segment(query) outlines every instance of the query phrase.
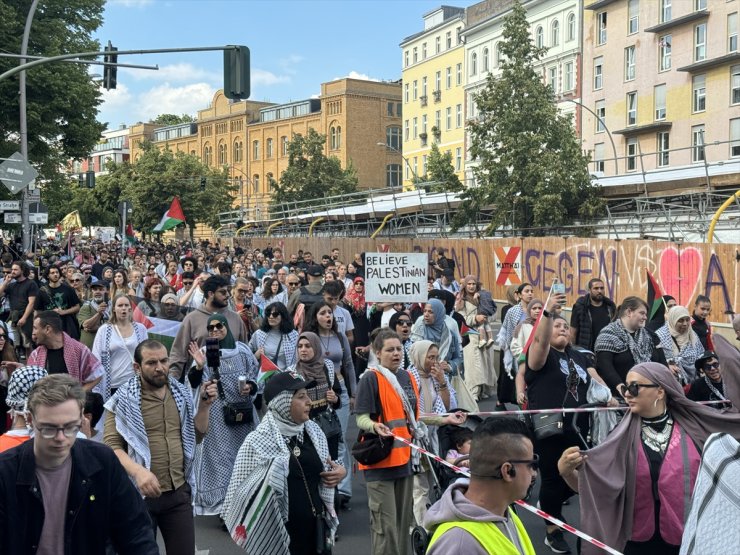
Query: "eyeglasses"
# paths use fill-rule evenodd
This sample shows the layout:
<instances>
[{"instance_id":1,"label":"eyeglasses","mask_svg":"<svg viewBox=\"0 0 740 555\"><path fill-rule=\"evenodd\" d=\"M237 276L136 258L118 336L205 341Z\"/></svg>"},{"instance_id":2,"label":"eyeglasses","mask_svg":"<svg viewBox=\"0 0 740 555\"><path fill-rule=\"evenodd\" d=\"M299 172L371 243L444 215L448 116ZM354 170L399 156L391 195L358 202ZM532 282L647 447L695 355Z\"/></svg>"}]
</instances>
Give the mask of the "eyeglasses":
<instances>
[{"instance_id":1,"label":"eyeglasses","mask_svg":"<svg viewBox=\"0 0 740 555\"><path fill-rule=\"evenodd\" d=\"M247 294L250 291L246 289L237 289L236 291L239 293Z\"/></svg>"},{"instance_id":2,"label":"eyeglasses","mask_svg":"<svg viewBox=\"0 0 740 555\"><path fill-rule=\"evenodd\" d=\"M628 384L621 386L621 390L622 394L629 393L631 397L635 397L639 396L640 388L656 388L661 387L657 384L643 384L636 382L632 382Z\"/></svg>"},{"instance_id":3,"label":"eyeglasses","mask_svg":"<svg viewBox=\"0 0 740 555\"><path fill-rule=\"evenodd\" d=\"M74 283L76 282L78 283L82 281L81 279L74 279L70 280Z\"/></svg>"},{"instance_id":4,"label":"eyeglasses","mask_svg":"<svg viewBox=\"0 0 740 555\"><path fill-rule=\"evenodd\" d=\"M75 437L81 428L80 424L71 424L62 427L50 426L46 426L36 427L41 437L45 439L54 439L57 435L59 431L62 431L63 435L68 438Z\"/></svg>"},{"instance_id":5,"label":"eyeglasses","mask_svg":"<svg viewBox=\"0 0 740 555\"><path fill-rule=\"evenodd\" d=\"M290 287L297 287L301 284L298 282L287 282L287 285Z\"/></svg>"},{"instance_id":6,"label":"eyeglasses","mask_svg":"<svg viewBox=\"0 0 740 555\"><path fill-rule=\"evenodd\" d=\"M412 324L410 320L399 320L396 322L396 326L401 326L408 327Z\"/></svg>"},{"instance_id":7,"label":"eyeglasses","mask_svg":"<svg viewBox=\"0 0 740 555\"><path fill-rule=\"evenodd\" d=\"M712 370L719 369L720 365L719 362L714 362L716 363L707 364L703 366L703 369L706 370Z\"/></svg>"},{"instance_id":8,"label":"eyeglasses","mask_svg":"<svg viewBox=\"0 0 740 555\"><path fill-rule=\"evenodd\" d=\"M3 341L7 339L7 336L3 334L0 334L0 341Z\"/></svg>"},{"instance_id":9,"label":"eyeglasses","mask_svg":"<svg viewBox=\"0 0 740 555\"><path fill-rule=\"evenodd\" d=\"M527 464L532 471L539 471L539 455L535 454L532 459L528 460L507 460L511 464Z\"/></svg>"},{"instance_id":10,"label":"eyeglasses","mask_svg":"<svg viewBox=\"0 0 740 555\"><path fill-rule=\"evenodd\" d=\"M207 325L207 329L209 332L217 330L221 330L224 329L224 325L221 323L217 323L215 324L211 324Z\"/></svg>"},{"instance_id":11,"label":"eyeglasses","mask_svg":"<svg viewBox=\"0 0 740 555\"><path fill-rule=\"evenodd\" d=\"M194 282L192 281L184 281L182 282L184 286L188 286L193 285Z\"/></svg>"}]
</instances>

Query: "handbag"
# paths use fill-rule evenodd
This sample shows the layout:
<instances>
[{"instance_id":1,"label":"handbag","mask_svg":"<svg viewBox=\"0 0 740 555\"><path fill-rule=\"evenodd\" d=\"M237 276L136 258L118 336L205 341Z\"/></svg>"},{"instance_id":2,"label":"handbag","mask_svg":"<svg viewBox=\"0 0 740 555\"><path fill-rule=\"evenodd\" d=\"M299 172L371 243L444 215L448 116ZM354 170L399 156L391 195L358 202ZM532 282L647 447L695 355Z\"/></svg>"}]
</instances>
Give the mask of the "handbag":
<instances>
[{"instance_id":1,"label":"handbag","mask_svg":"<svg viewBox=\"0 0 740 555\"><path fill-rule=\"evenodd\" d=\"M393 447L394 437L382 437L376 434L370 432L360 431L357 440L352 447L351 453L357 462L363 465L370 465L378 463L389 456Z\"/></svg>"},{"instance_id":2,"label":"handbag","mask_svg":"<svg viewBox=\"0 0 740 555\"><path fill-rule=\"evenodd\" d=\"M326 437L327 440L340 436L342 432L341 423L337 414L332 408L328 407L323 411L316 415L313 420L321 429Z\"/></svg>"},{"instance_id":3,"label":"handbag","mask_svg":"<svg viewBox=\"0 0 740 555\"><path fill-rule=\"evenodd\" d=\"M532 415L532 426L534 435L536 440L543 440L547 438L564 434L564 422L562 413L546 413L544 414L536 414Z\"/></svg>"},{"instance_id":4,"label":"handbag","mask_svg":"<svg viewBox=\"0 0 740 555\"><path fill-rule=\"evenodd\" d=\"M251 424L253 421L253 404L250 398L246 400L233 403L227 402L225 397L218 367L213 367L213 376L217 381L217 388L219 397L222 401L222 405L224 422L227 426L235 426L243 424Z\"/></svg>"}]
</instances>

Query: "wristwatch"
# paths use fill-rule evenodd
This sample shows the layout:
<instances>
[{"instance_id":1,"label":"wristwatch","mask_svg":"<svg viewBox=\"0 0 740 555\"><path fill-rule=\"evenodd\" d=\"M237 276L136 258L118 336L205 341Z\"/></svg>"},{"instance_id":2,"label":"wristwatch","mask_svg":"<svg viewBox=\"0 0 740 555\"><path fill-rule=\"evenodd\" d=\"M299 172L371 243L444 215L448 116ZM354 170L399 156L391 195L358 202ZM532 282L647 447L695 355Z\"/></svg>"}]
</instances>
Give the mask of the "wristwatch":
<instances>
[{"instance_id":1,"label":"wristwatch","mask_svg":"<svg viewBox=\"0 0 740 555\"><path fill-rule=\"evenodd\" d=\"M542 311L542 315L546 318L550 318L552 315L551 313L546 310L543 309Z\"/></svg>"}]
</instances>

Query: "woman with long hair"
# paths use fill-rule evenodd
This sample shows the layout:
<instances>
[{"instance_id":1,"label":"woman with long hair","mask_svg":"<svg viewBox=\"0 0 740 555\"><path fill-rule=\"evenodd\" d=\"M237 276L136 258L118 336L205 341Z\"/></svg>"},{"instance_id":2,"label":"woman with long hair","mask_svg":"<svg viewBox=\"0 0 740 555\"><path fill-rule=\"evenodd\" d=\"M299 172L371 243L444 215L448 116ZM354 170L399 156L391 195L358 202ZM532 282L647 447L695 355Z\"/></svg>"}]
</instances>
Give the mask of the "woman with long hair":
<instances>
[{"instance_id":1,"label":"woman with long hair","mask_svg":"<svg viewBox=\"0 0 740 555\"><path fill-rule=\"evenodd\" d=\"M161 297L167 292L163 290L165 286L159 277L148 277L146 281L144 289L144 300L138 303L137 307L146 317L157 317L161 310L159 305Z\"/></svg>"},{"instance_id":2,"label":"woman with long hair","mask_svg":"<svg viewBox=\"0 0 740 555\"><path fill-rule=\"evenodd\" d=\"M132 320L133 311L131 303L128 297L124 295L119 295L113 299L110 320L98 329L93 343L92 352L102 363L105 374L104 378L96 388L106 402L117 389L125 384L134 374L134 352L137 346L148 338L146 326Z\"/></svg>"},{"instance_id":3,"label":"woman with long hair","mask_svg":"<svg viewBox=\"0 0 740 555\"><path fill-rule=\"evenodd\" d=\"M272 277L268 278L265 278L261 294L262 300L262 305L261 307L264 312L272 303L279 302L287 306L287 296L283 290L281 283L277 278Z\"/></svg>"},{"instance_id":4,"label":"woman with long hair","mask_svg":"<svg viewBox=\"0 0 740 555\"><path fill-rule=\"evenodd\" d=\"M498 378L496 407L500 409L504 408L505 403L516 403L515 377L518 370L517 364L511 351L511 344L516 327L526 318L526 309L533 296L533 288L531 284L525 282L517 287L516 292L518 303L511 307L505 314L502 325L497 337L496 342L504 353L503 365L500 370Z\"/></svg>"},{"instance_id":5,"label":"woman with long hair","mask_svg":"<svg viewBox=\"0 0 740 555\"><path fill-rule=\"evenodd\" d=\"M359 377L365 369L367 364L367 358L356 353L358 348L364 353L369 346L370 342L369 334L370 332L370 323L367 313L367 304L365 298L365 281L362 277L357 277L351 282L344 299L344 303L352 318L354 339L353 343L355 348L355 352L353 360L356 373Z\"/></svg>"},{"instance_id":6,"label":"woman with long hair","mask_svg":"<svg viewBox=\"0 0 740 555\"><path fill-rule=\"evenodd\" d=\"M109 296L110 299L114 299L119 295L133 295L136 293L129 286L127 273L125 269L120 268L115 270L113 275L113 279L110 283Z\"/></svg>"},{"instance_id":7,"label":"woman with long hair","mask_svg":"<svg viewBox=\"0 0 740 555\"><path fill-rule=\"evenodd\" d=\"M258 362L261 362L262 355L266 357L282 371L296 363L296 350L299 333L295 330L292 321L284 304L276 301L265 310L261 327L253 334L249 345L256 357Z\"/></svg>"}]
</instances>

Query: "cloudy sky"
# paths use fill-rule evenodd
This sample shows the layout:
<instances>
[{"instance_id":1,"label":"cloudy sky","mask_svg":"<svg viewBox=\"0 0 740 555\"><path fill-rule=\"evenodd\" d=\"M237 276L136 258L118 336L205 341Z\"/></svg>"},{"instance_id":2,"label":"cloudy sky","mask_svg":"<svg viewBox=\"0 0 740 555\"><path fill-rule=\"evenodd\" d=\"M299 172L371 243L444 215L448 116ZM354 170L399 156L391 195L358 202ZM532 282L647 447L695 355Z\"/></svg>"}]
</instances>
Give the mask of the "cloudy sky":
<instances>
[{"instance_id":1,"label":"cloudy sky","mask_svg":"<svg viewBox=\"0 0 740 555\"><path fill-rule=\"evenodd\" d=\"M108 0L104 15L105 21L96 35L103 45L109 40L120 50L214 46L237 44L249 46L251 55L251 99L280 103L303 99L320 93L320 83L346 76L386 80L401 78L401 39L423 29L422 15L441 4L430 0L129 0ZM193 114L207 106L216 90L222 87L222 52L205 52L126 56L120 56L118 62L145 65L159 65L159 71L119 68L117 89L105 92L99 118L113 128L151 119L162 113ZM93 66L92 73L102 73L100 66Z\"/></svg>"}]
</instances>

